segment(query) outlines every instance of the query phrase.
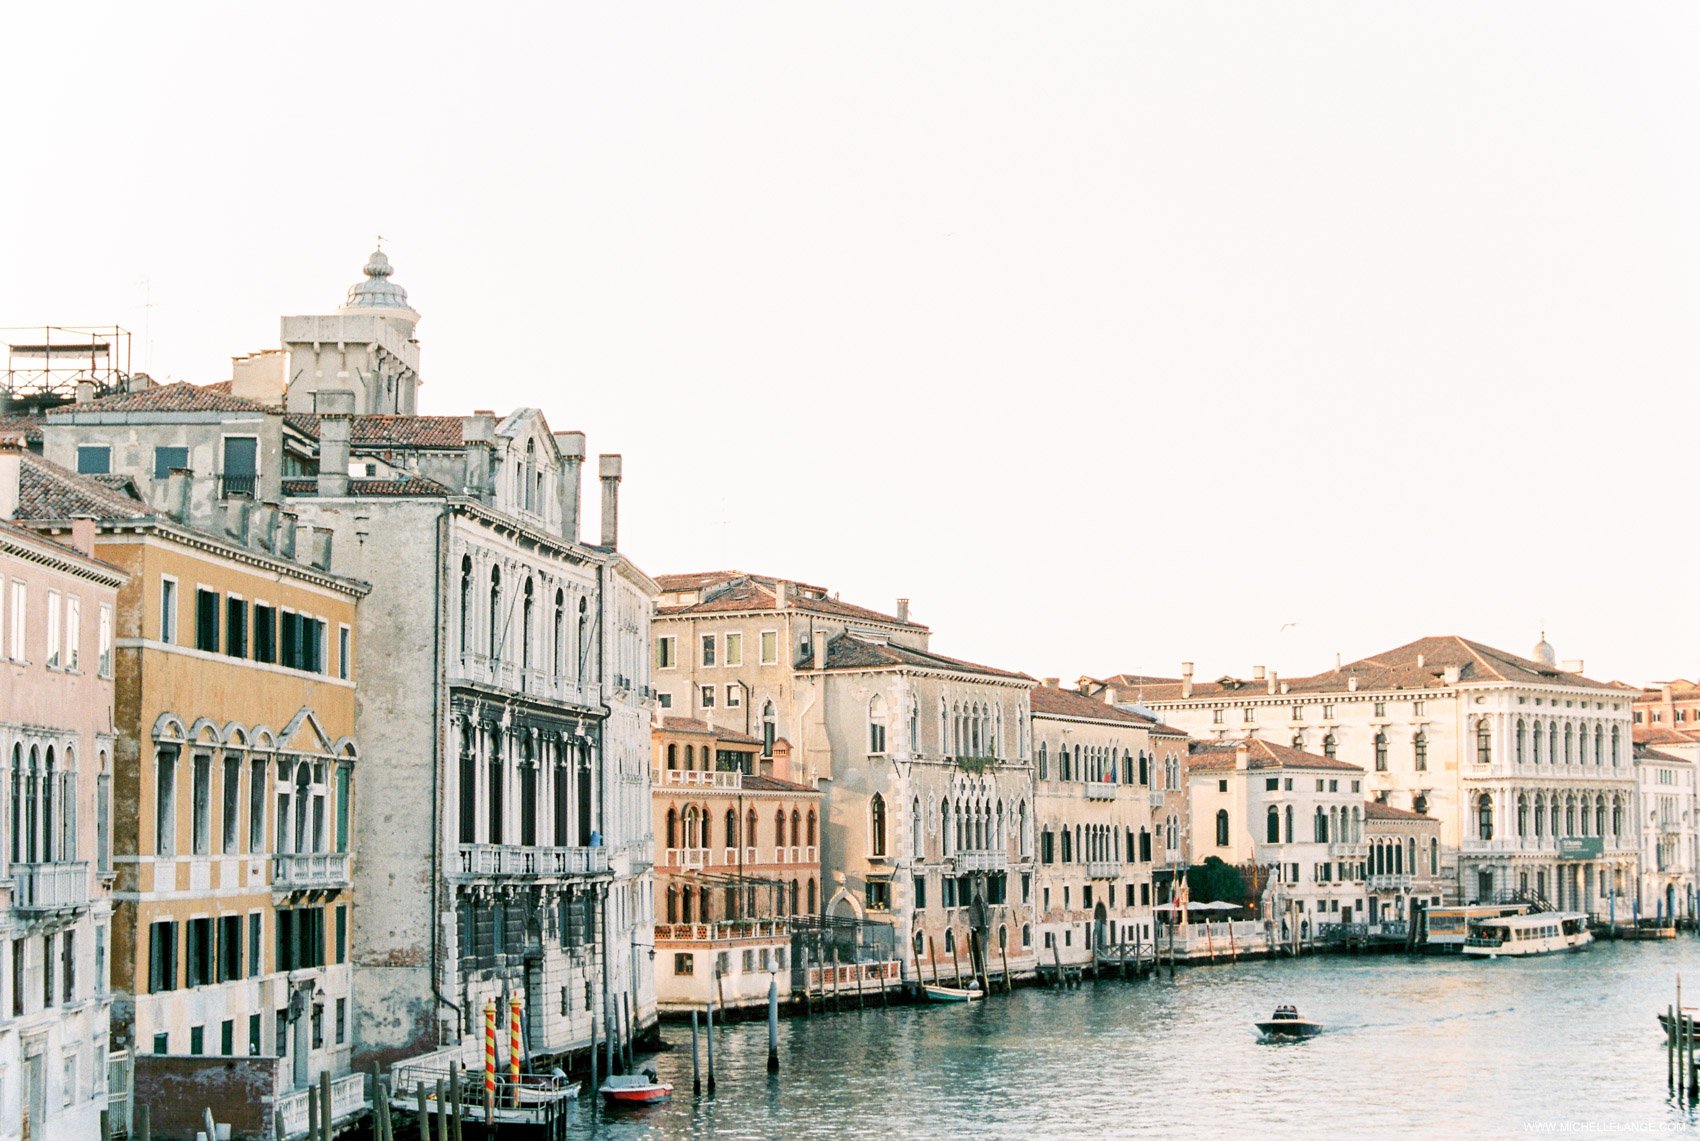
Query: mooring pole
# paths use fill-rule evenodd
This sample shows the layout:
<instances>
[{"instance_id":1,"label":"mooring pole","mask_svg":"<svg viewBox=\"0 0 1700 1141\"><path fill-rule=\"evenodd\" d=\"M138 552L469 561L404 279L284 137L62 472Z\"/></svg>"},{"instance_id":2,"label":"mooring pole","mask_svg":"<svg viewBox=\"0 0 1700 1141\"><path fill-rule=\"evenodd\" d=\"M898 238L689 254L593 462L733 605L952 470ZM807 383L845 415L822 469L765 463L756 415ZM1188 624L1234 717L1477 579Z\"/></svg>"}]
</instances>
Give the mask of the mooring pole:
<instances>
[{"instance_id":1,"label":"mooring pole","mask_svg":"<svg viewBox=\"0 0 1700 1141\"><path fill-rule=\"evenodd\" d=\"M693 1083L693 1095L700 1095L702 1091L702 1086L699 1068L698 1013L692 1009L691 1014L691 1047Z\"/></svg>"},{"instance_id":2,"label":"mooring pole","mask_svg":"<svg viewBox=\"0 0 1700 1141\"><path fill-rule=\"evenodd\" d=\"M777 980L776 975L770 979L768 998L768 1048L767 1071L776 1074L779 1070L779 1062L777 1046L778 1036L778 1001Z\"/></svg>"},{"instance_id":3,"label":"mooring pole","mask_svg":"<svg viewBox=\"0 0 1700 1141\"><path fill-rule=\"evenodd\" d=\"M714 1096L716 1091L716 1083L714 1059L714 1032L713 1013L714 1007L712 990L708 1002L706 1017L707 1091L710 1097Z\"/></svg>"}]
</instances>

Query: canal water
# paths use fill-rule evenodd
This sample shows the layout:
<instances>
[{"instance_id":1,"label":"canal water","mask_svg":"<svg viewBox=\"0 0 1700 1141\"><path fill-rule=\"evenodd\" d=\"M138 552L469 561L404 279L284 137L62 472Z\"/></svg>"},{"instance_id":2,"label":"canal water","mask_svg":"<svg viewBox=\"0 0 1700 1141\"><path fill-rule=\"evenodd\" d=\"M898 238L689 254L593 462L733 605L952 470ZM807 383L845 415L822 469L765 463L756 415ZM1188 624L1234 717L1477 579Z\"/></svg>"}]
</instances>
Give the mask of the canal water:
<instances>
[{"instance_id":1,"label":"canal water","mask_svg":"<svg viewBox=\"0 0 1700 1141\"><path fill-rule=\"evenodd\" d=\"M740 1024L716 1031L717 1097L691 1097L690 1028L665 1027L676 1048L655 1056L652 1063L677 1089L671 1105L607 1112L581 1102L570 1135L579 1138L800 1138L866 1135L908 1138L1164 1135L1175 1137L1389 1136L1492 1137L1551 1134L1689 1132L1698 1118L1667 1097L1664 1041L1654 1015L1672 1001L1679 972L1700 1006L1700 941L1690 936L1666 943L1597 943L1581 954L1485 962L1438 958L1320 956L1291 961L1182 968L1173 980L1087 982L1075 990L1026 989L967 1005L870 1009L780 1022L780 1074L768 1076L766 1022ZM1280 1003L1292 1003L1328 1028L1308 1043L1261 1044L1251 1025Z\"/></svg>"}]
</instances>

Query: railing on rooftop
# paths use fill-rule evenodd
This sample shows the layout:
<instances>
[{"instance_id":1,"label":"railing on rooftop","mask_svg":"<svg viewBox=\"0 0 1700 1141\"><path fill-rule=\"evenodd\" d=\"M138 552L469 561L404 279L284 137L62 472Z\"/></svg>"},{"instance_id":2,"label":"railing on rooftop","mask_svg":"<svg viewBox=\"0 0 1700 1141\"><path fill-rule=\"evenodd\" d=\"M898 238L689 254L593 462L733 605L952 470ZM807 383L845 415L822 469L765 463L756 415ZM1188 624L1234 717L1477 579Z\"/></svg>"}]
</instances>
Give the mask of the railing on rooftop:
<instances>
[{"instance_id":1,"label":"railing on rooftop","mask_svg":"<svg viewBox=\"0 0 1700 1141\"><path fill-rule=\"evenodd\" d=\"M682 770L657 768L652 771L654 785L659 788L673 787L705 789L709 788L733 791L741 789L743 773L736 771L720 771Z\"/></svg>"}]
</instances>

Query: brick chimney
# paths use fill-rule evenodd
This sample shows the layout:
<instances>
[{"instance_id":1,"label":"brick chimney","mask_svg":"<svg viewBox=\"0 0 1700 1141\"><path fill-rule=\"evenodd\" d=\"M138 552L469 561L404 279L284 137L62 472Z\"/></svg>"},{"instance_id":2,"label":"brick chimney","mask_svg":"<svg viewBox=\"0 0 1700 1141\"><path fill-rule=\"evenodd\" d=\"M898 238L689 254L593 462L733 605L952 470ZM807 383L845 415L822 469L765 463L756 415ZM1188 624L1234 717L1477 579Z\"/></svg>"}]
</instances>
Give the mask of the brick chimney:
<instances>
[{"instance_id":1,"label":"brick chimney","mask_svg":"<svg viewBox=\"0 0 1700 1141\"><path fill-rule=\"evenodd\" d=\"M582 481L581 470L585 454L585 434L579 431L555 432L555 439L562 456L561 489L562 516L561 529L563 537L570 542L578 543L580 536L581 492Z\"/></svg>"},{"instance_id":2,"label":"brick chimney","mask_svg":"<svg viewBox=\"0 0 1700 1141\"><path fill-rule=\"evenodd\" d=\"M320 432L319 471L317 482L318 496L344 498L349 492L350 447L355 398L351 390L326 390L319 391L316 397Z\"/></svg>"},{"instance_id":3,"label":"brick chimney","mask_svg":"<svg viewBox=\"0 0 1700 1141\"><path fill-rule=\"evenodd\" d=\"M1181 662L1182 699L1190 698L1193 693L1194 662Z\"/></svg>"},{"instance_id":4,"label":"brick chimney","mask_svg":"<svg viewBox=\"0 0 1700 1141\"><path fill-rule=\"evenodd\" d=\"M907 623L909 620L909 610L910 600L907 598L898 598L896 602L896 615L899 622Z\"/></svg>"},{"instance_id":5,"label":"brick chimney","mask_svg":"<svg viewBox=\"0 0 1700 1141\"><path fill-rule=\"evenodd\" d=\"M96 521L93 515L74 515L71 520L70 546L87 556L93 557L96 532Z\"/></svg>"},{"instance_id":6,"label":"brick chimney","mask_svg":"<svg viewBox=\"0 0 1700 1141\"><path fill-rule=\"evenodd\" d=\"M601 545L608 548L616 548L618 535L618 502L619 486L622 476L622 457L618 454L601 454L599 458L599 477L602 489L601 504Z\"/></svg>"}]
</instances>

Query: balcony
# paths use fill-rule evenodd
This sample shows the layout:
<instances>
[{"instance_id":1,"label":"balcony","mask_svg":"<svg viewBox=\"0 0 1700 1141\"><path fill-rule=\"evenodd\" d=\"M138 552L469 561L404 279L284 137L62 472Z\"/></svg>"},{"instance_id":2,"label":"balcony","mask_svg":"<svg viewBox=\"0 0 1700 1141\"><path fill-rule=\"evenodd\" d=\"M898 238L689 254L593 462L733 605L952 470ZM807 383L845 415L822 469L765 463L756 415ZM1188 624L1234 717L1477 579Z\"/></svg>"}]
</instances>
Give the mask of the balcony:
<instances>
[{"instance_id":1,"label":"balcony","mask_svg":"<svg viewBox=\"0 0 1700 1141\"><path fill-rule=\"evenodd\" d=\"M1114 861L1086 861L1087 877L1094 879L1116 879L1122 874L1122 865Z\"/></svg>"},{"instance_id":2,"label":"balcony","mask_svg":"<svg viewBox=\"0 0 1700 1141\"><path fill-rule=\"evenodd\" d=\"M980 850L958 851L954 855L958 871L979 872L999 872L1007 870L1009 862L1007 851L999 850Z\"/></svg>"},{"instance_id":3,"label":"balcony","mask_svg":"<svg viewBox=\"0 0 1700 1141\"><path fill-rule=\"evenodd\" d=\"M1329 844L1329 855L1334 858L1363 858L1368 856L1368 844L1361 842L1353 843L1336 841Z\"/></svg>"},{"instance_id":4,"label":"balcony","mask_svg":"<svg viewBox=\"0 0 1700 1141\"><path fill-rule=\"evenodd\" d=\"M1410 874L1377 874L1369 877L1368 882L1369 890L1373 892L1406 890L1412 888L1413 878Z\"/></svg>"},{"instance_id":5,"label":"balcony","mask_svg":"<svg viewBox=\"0 0 1700 1141\"><path fill-rule=\"evenodd\" d=\"M655 936L656 942L709 942L750 939L788 939L790 934L789 921L781 919L731 920L705 924L656 924Z\"/></svg>"},{"instance_id":6,"label":"balcony","mask_svg":"<svg viewBox=\"0 0 1700 1141\"><path fill-rule=\"evenodd\" d=\"M652 769L654 788L715 789L729 791L736 791L742 788L742 773L737 771L708 771L661 769Z\"/></svg>"},{"instance_id":7,"label":"balcony","mask_svg":"<svg viewBox=\"0 0 1700 1141\"><path fill-rule=\"evenodd\" d=\"M667 848L665 852L665 862L668 867L688 869L702 869L712 865L711 850L706 848Z\"/></svg>"},{"instance_id":8,"label":"balcony","mask_svg":"<svg viewBox=\"0 0 1700 1141\"><path fill-rule=\"evenodd\" d=\"M1163 806L1164 802L1164 790L1153 788L1150 792L1150 804L1152 808L1159 808Z\"/></svg>"},{"instance_id":9,"label":"balcony","mask_svg":"<svg viewBox=\"0 0 1700 1141\"><path fill-rule=\"evenodd\" d=\"M608 871L608 850L603 847L532 847L512 845L460 844L460 874L464 877L485 877L531 879L546 879L603 874Z\"/></svg>"},{"instance_id":10,"label":"balcony","mask_svg":"<svg viewBox=\"0 0 1700 1141\"><path fill-rule=\"evenodd\" d=\"M238 499L256 499L258 475L251 474L224 474L219 476L219 498L223 500Z\"/></svg>"},{"instance_id":11,"label":"balcony","mask_svg":"<svg viewBox=\"0 0 1700 1141\"><path fill-rule=\"evenodd\" d=\"M273 856L273 888L280 891L339 890L349 887L349 857L347 853L280 853Z\"/></svg>"},{"instance_id":12,"label":"balcony","mask_svg":"<svg viewBox=\"0 0 1700 1141\"><path fill-rule=\"evenodd\" d=\"M21 863L13 865L14 890L13 907L20 912L37 913L81 910L89 904L89 864L85 861L64 861L48 863Z\"/></svg>"},{"instance_id":13,"label":"balcony","mask_svg":"<svg viewBox=\"0 0 1700 1141\"><path fill-rule=\"evenodd\" d=\"M1092 781L1085 784L1085 795L1087 800L1116 800L1120 786L1112 782Z\"/></svg>"}]
</instances>

